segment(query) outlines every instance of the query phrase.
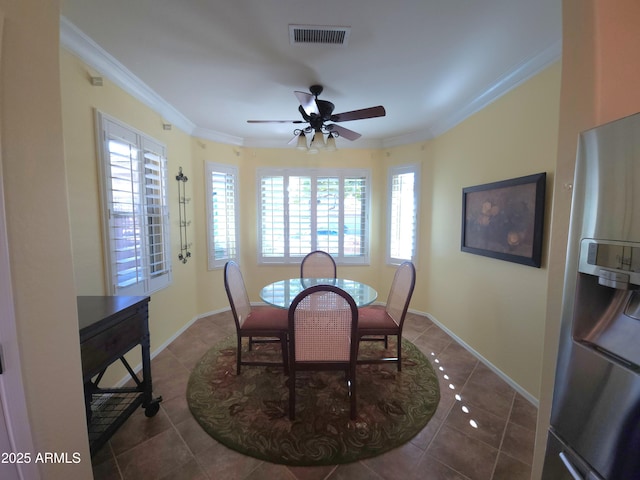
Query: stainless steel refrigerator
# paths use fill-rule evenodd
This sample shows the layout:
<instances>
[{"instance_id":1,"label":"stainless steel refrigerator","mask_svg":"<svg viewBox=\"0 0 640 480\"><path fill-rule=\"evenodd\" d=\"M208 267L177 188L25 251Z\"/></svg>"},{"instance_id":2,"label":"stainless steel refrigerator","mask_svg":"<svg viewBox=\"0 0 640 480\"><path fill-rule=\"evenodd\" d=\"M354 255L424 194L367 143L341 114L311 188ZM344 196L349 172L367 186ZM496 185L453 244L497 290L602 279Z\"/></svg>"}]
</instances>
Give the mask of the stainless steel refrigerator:
<instances>
[{"instance_id":1,"label":"stainless steel refrigerator","mask_svg":"<svg viewBox=\"0 0 640 480\"><path fill-rule=\"evenodd\" d=\"M640 479L640 113L580 133L574 183L563 298L561 332L552 411L543 475L543 480L631 480Z\"/></svg>"}]
</instances>

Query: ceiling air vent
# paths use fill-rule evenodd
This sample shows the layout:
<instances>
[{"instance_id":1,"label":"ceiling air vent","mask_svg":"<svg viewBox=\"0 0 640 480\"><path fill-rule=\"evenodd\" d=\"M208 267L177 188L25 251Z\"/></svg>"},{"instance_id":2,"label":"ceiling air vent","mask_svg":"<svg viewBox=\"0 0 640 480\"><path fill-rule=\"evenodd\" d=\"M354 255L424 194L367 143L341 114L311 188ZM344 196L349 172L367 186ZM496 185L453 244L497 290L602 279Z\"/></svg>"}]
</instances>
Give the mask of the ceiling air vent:
<instances>
[{"instance_id":1,"label":"ceiling air vent","mask_svg":"<svg viewBox=\"0 0 640 480\"><path fill-rule=\"evenodd\" d=\"M337 45L343 46L347 45L350 34L351 27L333 26L296 25L289 25L289 34L291 45L310 44Z\"/></svg>"}]
</instances>

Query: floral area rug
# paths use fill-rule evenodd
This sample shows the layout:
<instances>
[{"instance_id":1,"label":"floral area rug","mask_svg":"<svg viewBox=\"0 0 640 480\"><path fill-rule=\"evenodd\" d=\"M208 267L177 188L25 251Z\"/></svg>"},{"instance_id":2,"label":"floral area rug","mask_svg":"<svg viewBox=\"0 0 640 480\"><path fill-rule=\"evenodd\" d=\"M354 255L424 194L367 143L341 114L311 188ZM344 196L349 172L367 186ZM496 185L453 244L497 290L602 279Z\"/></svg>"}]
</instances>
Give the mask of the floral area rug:
<instances>
[{"instance_id":1,"label":"floral area rug","mask_svg":"<svg viewBox=\"0 0 640 480\"><path fill-rule=\"evenodd\" d=\"M234 336L221 342L205 354L191 373L187 390L187 399L191 412L207 433L228 447L247 455L274 463L302 466L331 465L346 463L377 455L400 446L421 431L434 414L440 398L437 376L427 358L410 342L403 340L403 369L398 373L395 364L358 365L356 377L357 387L357 420L351 421L349 417L349 402L344 372L298 372L296 382L296 421L290 422L288 414L288 378L282 368L243 366L241 376L236 375L236 340ZM381 342L361 342L359 358L386 355ZM262 344L246 355L280 358L279 344ZM388 355L393 355L395 344L390 339Z\"/></svg>"}]
</instances>

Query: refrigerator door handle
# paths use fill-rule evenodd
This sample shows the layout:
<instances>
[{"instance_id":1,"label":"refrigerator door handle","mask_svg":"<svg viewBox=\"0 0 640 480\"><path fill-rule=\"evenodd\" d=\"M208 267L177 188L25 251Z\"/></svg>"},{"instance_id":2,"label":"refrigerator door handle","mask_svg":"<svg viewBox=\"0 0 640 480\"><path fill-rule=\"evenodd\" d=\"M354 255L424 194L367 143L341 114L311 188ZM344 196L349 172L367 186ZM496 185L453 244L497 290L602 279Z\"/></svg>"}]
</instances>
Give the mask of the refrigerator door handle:
<instances>
[{"instance_id":1,"label":"refrigerator door handle","mask_svg":"<svg viewBox=\"0 0 640 480\"><path fill-rule=\"evenodd\" d=\"M571 475L574 479L575 480L585 480L585 479L571 462L566 455L565 452L561 452L560 451L559 456L561 460Z\"/></svg>"}]
</instances>

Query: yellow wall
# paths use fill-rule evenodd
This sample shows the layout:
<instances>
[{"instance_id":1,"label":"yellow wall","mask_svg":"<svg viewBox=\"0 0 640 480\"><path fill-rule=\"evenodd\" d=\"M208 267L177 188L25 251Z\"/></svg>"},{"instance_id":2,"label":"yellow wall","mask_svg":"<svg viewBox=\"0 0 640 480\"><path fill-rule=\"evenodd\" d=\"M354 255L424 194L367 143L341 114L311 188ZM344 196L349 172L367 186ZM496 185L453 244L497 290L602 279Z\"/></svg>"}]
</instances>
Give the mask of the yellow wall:
<instances>
[{"instance_id":1,"label":"yellow wall","mask_svg":"<svg viewBox=\"0 0 640 480\"><path fill-rule=\"evenodd\" d=\"M259 302L259 290L266 284L281 279L299 275L299 266L258 265L257 226L257 169L263 166L282 167L331 168L345 167L370 169L372 173L372 187L376 193L385 188L383 174L380 170L379 152L374 150L364 150L342 149L332 154L323 154L311 155L292 149L277 149L224 147L205 140L196 140L195 171L204 172L204 161L210 161L233 164L239 167L240 186L241 220L240 264L251 300ZM197 239L202 248L203 261L199 268L199 285L201 296L201 306L205 312L229 306L224 289L221 269L206 271L206 225L204 213L204 194L199 192L196 203L203 210L198 214ZM378 276L378 260L383 254L383 246L380 242L379 225L380 210L383 199L376 194L371 208L372 228L372 264L367 266L338 266L339 274L345 277L368 282L377 288ZM386 299L386 294L381 299Z\"/></svg>"},{"instance_id":2,"label":"yellow wall","mask_svg":"<svg viewBox=\"0 0 640 480\"><path fill-rule=\"evenodd\" d=\"M416 273L416 284L409 310L415 310L429 314L432 310L426 301L426 293L431 287L428 281L428 274L433 264L432 246L433 238L432 233L433 204L433 197L435 184L438 180L434 177L434 140L387 149L382 152L382 164L383 169L380 173L384 179L381 188L387 189L386 178L389 169L393 166L415 164L419 165L421 176L420 181L420 203L418 207L419 227L417 242L418 246L415 259ZM381 264L379 274L380 292L388 292L395 272L395 266ZM385 256L384 244L388 227L386 215L386 197L382 196L380 227L379 231L381 243L380 255Z\"/></svg>"},{"instance_id":3,"label":"yellow wall","mask_svg":"<svg viewBox=\"0 0 640 480\"><path fill-rule=\"evenodd\" d=\"M534 398L538 397L542 358L547 281L547 254L543 255L543 264L541 269L460 252L462 188L547 171L547 204L545 224L544 252L548 249L552 189L557 147L558 109L560 77L560 64L555 64L427 145L413 145L392 149L392 158L423 158L421 221L420 264L412 308L432 314L440 323L528 392Z\"/></svg>"},{"instance_id":4,"label":"yellow wall","mask_svg":"<svg viewBox=\"0 0 640 480\"><path fill-rule=\"evenodd\" d=\"M105 78L101 87L91 85L90 76L95 74L83 62L62 48L60 54L64 140L73 251L73 262L77 295L107 295L103 245L101 196L99 190L98 164L95 122L95 109L108 114L158 140L166 145L168 160L168 192L171 232L171 250L173 283L170 287L151 295L150 310L151 351L155 351L202 311L198 308L196 275L197 264L204 258L196 254L185 265L178 260L180 242L178 202L178 183L175 178L181 166L189 179L185 184L187 197L191 197L194 186L201 177L200 172L192 172L192 138L179 129L163 130L161 116L132 97ZM125 375L124 369L111 369L105 379L105 384L113 383ZM193 235L194 201L187 204L187 215L192 224L188 228L188 234ZM140 364L140 353L136 352L128 357L132 365Z\"/></svg>"},{"instance_id":5,"label":"yellow wall","mask_svg":"<svg viewBox=\"0 0 640 480\"><path fill-rule=\"evenodd\" d=\"M191 185L192 190L192 202L194 210L194 219L192 225L194 265L196 270L196 291L198 299L199 314L218 311L229 308L228 302L224 286L222 269L208 270L206 209L205 196L205 162L209 161L217 163L241 166L241 148L235 146L219 144L214 142L193 138L192 143L192 171L190 177L193 181ZM241 212L241 221L244 237L245 212ZM240 193L244 192L244 185L240 186ZM245 262L241 262L241 267L244 271ZM257 297L252 296L252 300L257 301Z\"/></svg>"},{"instance_id":6,"label":"yellow wall","mask_svg":"<svg viewBox=\"0 0 640 480\"><path fill-rule=\"evenodd\" d=\"M29 452L35 462L36 453L55 452L80 453L81 462L77 464L40 464L36 467L45 479L92 478L84 409L75 291L73 275L61 119L60 76L58 61L59 3L51 0L0 0L0 14L4 16L2 45L0 102L3 182L13 295L18 340L28 412L35 452ZM13 425L17 430L25 425Z\"/></svg>"},{"instance_id":7,"label":"yellow wall","mask_svg":"<svg viewBox=\"0 0 640 480\"><path fill-rule=\"evenodd\" d=\"M105 79L103 88L90 85L88 68L72 54L61 51L64 126L76 284L79 294L105 294L104 266L93 109L99 109L168 144L169 198L171 212L174 285L151 296L151 350L157 349L196 316L228 308L221 269L207 270L207 255L204 168L207 161L239 166L241 223L240 261L250 298L258 302L260 287L277 279L297 275L298 267L257 264L257 168L264 166L281 167L349 167L370 169L372 177L371 233L371 264L367 266L339 266L340 275L368 282L379 291L379 301L385 301L395 268L385 264L386 215L386 179L389 166L417 162L421 167L420 226L416 292L410 308L429 314L529 393L531 398L537 398L540 375L547 268L538 269L464 253L459 251L461 188L546 171L551 186L555 161L560 68L557 64L509 93L437 139L384 150L343 148L332 154L311 155L292 149L243 148L194 137L178 130L163 131L162 118ZM171 180L181 165L190 180L186 183L191 224L189 232L193 256L185 266L177 260L179 233L177 227L177 182Z\"/></svg>"}]
</instances>

